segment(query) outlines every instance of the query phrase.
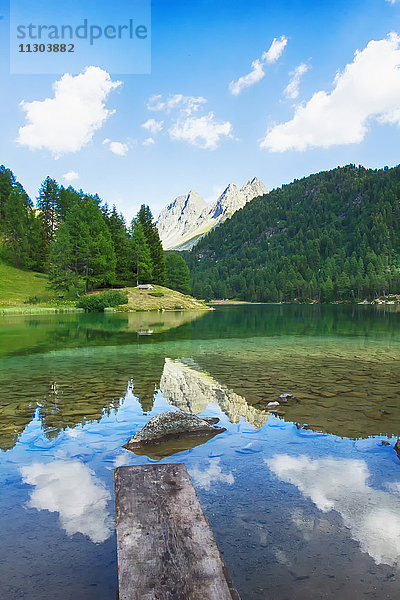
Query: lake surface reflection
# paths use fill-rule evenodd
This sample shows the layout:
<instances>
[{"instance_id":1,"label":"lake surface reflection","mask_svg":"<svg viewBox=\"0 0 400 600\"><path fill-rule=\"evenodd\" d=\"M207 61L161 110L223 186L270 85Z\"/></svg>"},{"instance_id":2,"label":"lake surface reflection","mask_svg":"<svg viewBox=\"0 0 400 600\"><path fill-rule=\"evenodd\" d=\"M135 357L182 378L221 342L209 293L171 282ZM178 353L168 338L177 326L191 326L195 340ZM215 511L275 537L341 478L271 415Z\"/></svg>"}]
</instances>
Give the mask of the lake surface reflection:
<instances>
[{"instance_id":1,"label":"lake surface reflection","mask_svg":"<svg viewBox=\"0 0 400 600\"><path fill-rule=\"evenodd\" d=\"M192 449L173 448L177 452L159 462L185 462L242 600L332 598L397 598L400 591L400 461L393 447L400 433L400 312L367 306L251 306L221 308L209 313L178 313L0 317L0 453L1 501L0 598L28 598L32 600L115 599L117 590L116 551L113 497L113 471L116 466L155 462L122 449L122 445L157 412L178 408L209 416L219 416L227 431ZM266 406L285 392L297 397L273 411Z\"/></svg>"}]
</instances>

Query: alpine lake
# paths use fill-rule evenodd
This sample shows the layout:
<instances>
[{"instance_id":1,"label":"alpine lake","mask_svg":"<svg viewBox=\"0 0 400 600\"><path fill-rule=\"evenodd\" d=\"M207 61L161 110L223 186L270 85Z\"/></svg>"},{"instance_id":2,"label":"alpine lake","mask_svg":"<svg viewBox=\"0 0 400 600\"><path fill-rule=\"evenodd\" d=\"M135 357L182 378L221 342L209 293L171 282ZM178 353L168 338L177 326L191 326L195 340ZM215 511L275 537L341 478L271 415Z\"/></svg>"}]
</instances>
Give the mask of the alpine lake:
<instances>
[{"instance_id":1,"label":"alpine lake","mask_svg":"<svg viewBox=\"0 0 400 600\"><path fill-rule=\"evenodd\" d=\"M242 305L197 312L75 314L0 316L0 531L0 598L4 600L114 600L118 597L113 470L120 465L180 462L185 463L221 551L242 600L397 599L400 595L400 460L394 447L400 434L400 306ZM170 447L168 457L137 455L121 447L156 413L177 408L202 415L217 416L227 431L191 448ZM273 411L267 406L283 393L296 396Z\"/></svg>"}]
</instances>

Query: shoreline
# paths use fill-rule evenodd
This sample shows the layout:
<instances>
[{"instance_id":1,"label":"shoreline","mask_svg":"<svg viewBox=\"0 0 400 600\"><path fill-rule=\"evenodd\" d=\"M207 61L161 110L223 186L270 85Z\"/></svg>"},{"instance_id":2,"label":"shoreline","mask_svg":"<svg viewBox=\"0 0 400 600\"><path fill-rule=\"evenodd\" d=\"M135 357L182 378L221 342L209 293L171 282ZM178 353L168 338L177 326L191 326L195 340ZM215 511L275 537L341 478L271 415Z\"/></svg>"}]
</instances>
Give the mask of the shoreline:
<instances>
[{"instance_id":1,"label":"shoreline","mask_svg":"<svg viewBox=\"0 0 400 600\"><path fill-rule=\"evenodd\" d=\"M135 307L130 306L127 310L123 304L118 308L107 308L103 311L86 311L85 309L71 306L43 307L32 305L9 307L0 307L0 316L35 315L58 314L70 314L83 313L87 314L91 312L98 314L105 313L116 313L120 314L129 313L171 312L196 311L212 311L221 306L255 306L259 305L272 306L288 305L297 306L367 306L400 307L400 302L386 301L365 301L352 303L350 302L333 302L329 303L317 302L252 302L235 300L229 301L218 300L210 301L207 305L192 307L181 307L169 308L157 307L153 308Z\"/></svg>"},{"instance_id":2,"label":"shoreline","mask_svg":"<svg viewBox=\"0 0 400 600\"><path fill-rule=\"evenodd\" d=\"M103 311L86 311L82 308L68 307L35 307L30 308L19 307L11 308L0 308L0 317L9 315L13 316L28 315L57 314L68 313L73 314L77 313L84 314L96 314L113 313L124 314L158 312L169 312L204 311L210 311L215 310L211 307L165 309L161 308L147 309L141 308L126 310L119 310L112 308L107 308Z\"/></svg>"}]
</instances>

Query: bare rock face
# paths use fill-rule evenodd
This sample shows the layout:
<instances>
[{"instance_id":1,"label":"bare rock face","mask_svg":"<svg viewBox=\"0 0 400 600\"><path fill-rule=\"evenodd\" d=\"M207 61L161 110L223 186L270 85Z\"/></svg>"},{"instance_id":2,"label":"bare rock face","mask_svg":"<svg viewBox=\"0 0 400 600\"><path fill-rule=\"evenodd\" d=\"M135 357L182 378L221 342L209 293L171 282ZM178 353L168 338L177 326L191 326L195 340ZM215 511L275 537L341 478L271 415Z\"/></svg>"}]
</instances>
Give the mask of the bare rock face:
<instances>
[{"instance_id":1,"label":"bare rock face","mask_svg":"<svg viewBox=\"0 0 400 600\"><path fill-rule=\"evenodd\" d=\"M253 178L240 189L233 183L229 184L213 204L208 205L198 193L192 190L186 195L180 196L163 209L157 220L157 227L164 250L189 250L209 231L230 217L247 203L258 197L267 193L267 189L259 179Z\"/></svg>"},{"instance_id":2,"label":"bare rock face","mask_svg":"<svg viewBox=\"0 0 400 600\"><path fill-rule=\"evenodd\" d=\"M130 439L124 447L129 450L133 450L164 443L170 440L199 436L204 437L212 437L227 430L224 428L212 426L216 422L216 418L201 418L196 415L179 411L169 411L157 415L150 420L145 426Z\"/></svg>"},{"instance_id":3,"label":"bare rock face","mask_svg":"<svg viewBox=\"0 0 400 600\"><path fill-rule=\"evenodd\" d=\"M173 248L181 243L187 236L191 237L191 233L193 228L193 224L196 223L203 211L207 210L208 206L204 199L193 189L187 194L178 197L165 208L158 217L157 226L164 250Z\"/></svg>"}]
</instances>

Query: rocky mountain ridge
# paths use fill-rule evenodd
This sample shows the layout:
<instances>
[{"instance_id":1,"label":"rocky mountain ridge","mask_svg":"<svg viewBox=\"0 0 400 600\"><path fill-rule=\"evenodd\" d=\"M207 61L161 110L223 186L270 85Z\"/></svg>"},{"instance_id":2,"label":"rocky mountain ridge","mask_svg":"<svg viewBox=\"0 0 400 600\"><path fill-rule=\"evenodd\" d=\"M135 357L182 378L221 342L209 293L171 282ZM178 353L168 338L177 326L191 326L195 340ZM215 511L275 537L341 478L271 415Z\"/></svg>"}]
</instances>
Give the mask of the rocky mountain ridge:
<instances>
[{"instance_id":1,"label":"rocky mountain ridge","mask_svg":"<svg viewBox=\"0 0 400 600\"><path fill-rule=\"evenodd\" d=\"M179 196L161 212L157 221L157 225L164 250L187 250L194 246L203 235L227 219L234 213L256 197L266 194L267 190L260 180L255 177L240 188L231 182L213 204L209 205L196 191L192 190L186 195Z\"/></svg>"}]
</instances>

